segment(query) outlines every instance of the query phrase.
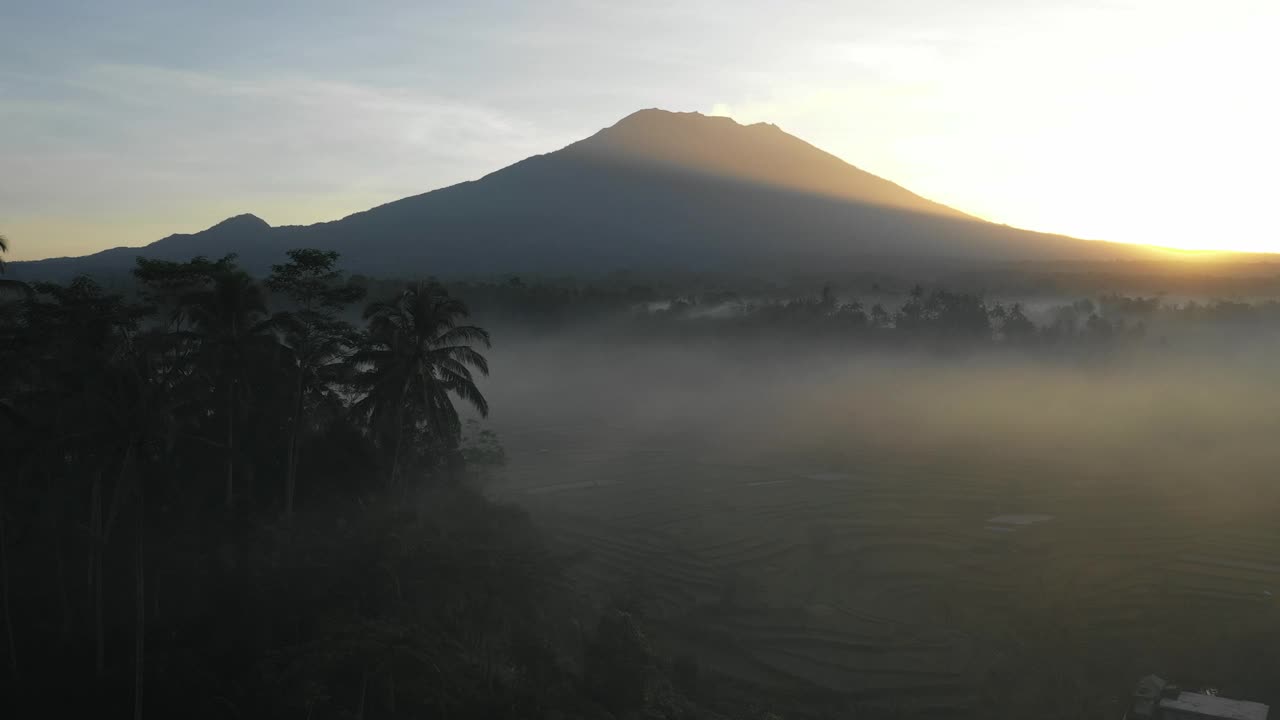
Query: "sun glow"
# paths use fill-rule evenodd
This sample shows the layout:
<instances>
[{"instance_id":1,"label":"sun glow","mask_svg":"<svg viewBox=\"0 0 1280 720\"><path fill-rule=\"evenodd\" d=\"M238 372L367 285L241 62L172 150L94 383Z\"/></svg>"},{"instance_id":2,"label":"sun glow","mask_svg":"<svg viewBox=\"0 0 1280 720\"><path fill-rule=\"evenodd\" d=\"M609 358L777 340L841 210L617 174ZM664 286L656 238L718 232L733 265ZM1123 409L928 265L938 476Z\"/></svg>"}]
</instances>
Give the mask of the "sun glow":
<instances>
[{"instance_id":1,"label":"sun glow","mask_svg":"<svg viewBox=\"0 0 1280 720\"><path fill-rule=\"evenodd\" d=\"M1280 60L1280 7L1273 3L1235 2L1213 6L1172 2L1115 4L1089 10L1038 11L1021 18L1016 26L976 27L964 37L904 39L900 45L848 54L856 65L879 69L883 83L842 92L809 89L785 92L764 101L718 105L711 110L747 122L770 120L864 168L925 196L994 222L1073 236L1181 248L1280 252L1280 238L1273 216L1275 173L1280 164L1280 100L1267 87Z\"/></svg>"},{"instance_id":2,"label":"sun glow","mask_svg":"<svg viewBox=\"0 0 1280 720\"><path fill-rule=\"evenodd\" d=\"M278 224L318 222L483 175L532 155L554 151L643 107L711 111L746 123L767 122L918 194L991 221L1080 237L1177 247L1280 251L1272 210L1280 156L1280 100L1273 89L1280 60L1280 3L1275 0L1039 0L899 0L813 0L785 5L767 0L711 0L631 4L548 0L533 11L494 14L489 4L409 3L394 11L352 13L359 32L323 13L289 18L287 37L274 32L280 14L184 10L188 18L157 35L147 2L113 7L113 30L58 3L38 3L0 24L0 131L0 228L10 240L9 259L22 260L148 243L172 232L198 231L228 216L249 211ZM232 41L274 50L231 62L223 49Z\"/></svg>"}]
</instances>

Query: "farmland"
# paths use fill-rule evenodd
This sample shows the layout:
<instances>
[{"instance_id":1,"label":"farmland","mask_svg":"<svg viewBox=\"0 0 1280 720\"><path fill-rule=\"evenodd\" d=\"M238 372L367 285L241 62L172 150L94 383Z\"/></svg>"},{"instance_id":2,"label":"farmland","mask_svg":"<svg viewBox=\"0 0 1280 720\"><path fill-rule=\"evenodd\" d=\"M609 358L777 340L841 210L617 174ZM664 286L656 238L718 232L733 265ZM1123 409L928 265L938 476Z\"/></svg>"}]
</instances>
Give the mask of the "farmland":
<instances>
[{"instance_id":1,"label":"farmland","mask_svg":"<svg viewBox=\"0 0 1280 720\"><path fill-rule=\"evenodd\" d=\"M963 717L1041 707L1046 697L1057 697L1063 717L1115 717L1133 679L1153 670L1254 694L1273 691L1238 651L1247 638L1275 638L1279 608L1269 594L1280 591L1280 526L1271 515L1273 495L1256 467L1239 467L1215 478L1170 469L1170 453L1153 456L1143 447L1144 467L1121 454L1079 463L1068 459L1104 450L1087 444L962 451L937 432L916 437L909 448L870 440L866 434L814 433L806 439L790 434L798 419L773 427L749 417L754 404L716 384L688 378L669 394L689 403L684 414L666 415L674 400L655 388L646 392L654 408L620 416L608 412L612 395L579 376L589 386L569 408L522 414L498 424L511 461L491 490L527 508L568 557L574 587L586 597L623 593L643 608L667 649L734 678L786 692L836 698L844 708L931 717ZM566 391L552 382L524 386L526 400ZM1079 433L1059 438L1065 443L1092 442ZM824 403L841 404L840 389Z\"/></svg>"}]
</instances>

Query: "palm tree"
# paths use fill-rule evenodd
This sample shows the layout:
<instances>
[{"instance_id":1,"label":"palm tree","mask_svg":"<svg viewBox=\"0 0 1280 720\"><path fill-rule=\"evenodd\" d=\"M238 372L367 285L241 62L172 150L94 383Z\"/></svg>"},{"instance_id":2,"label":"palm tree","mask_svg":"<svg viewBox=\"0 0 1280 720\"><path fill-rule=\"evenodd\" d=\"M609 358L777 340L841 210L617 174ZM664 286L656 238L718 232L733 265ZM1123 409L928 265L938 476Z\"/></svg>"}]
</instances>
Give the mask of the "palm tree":
<instances>
[{"instance_id":1,"label":"palm tree","mask_svg":"<svg viewBox=\"0 0 1280 720\"><path fill-rule=\"evenodd\" d=\"M353 326L339 317L340 310L364 297L364 288L343 283L337 267L338 253L311 249L297 249L287 252L291 262L275 266L267 284L269 288L287 296L295 306L293 310L277 312L272 318L272 324L281 335L288 352L294 378L292 418L288 434L285 481L285 518L290 519L293 513L300 442L304 415L309 403L314 407L335 399L335 389L345 369L343 362L356 342L357 335Z\"/></svg>"},{"instance_id":2,"label":"palm tree","mask_svg":"<svg viewBox=\"0 0 1280 720\"><path fill-rule=\"evenodd\" d=\"M0 278L0 291L9 288L22 293L28 297L32 296L32 289L26 283ZM2 235L0 235L0 256L8 251L8 240ZM6 266L2 256L0 259L0 275L4 274ZM4 303L5 299L0 292L0 303Z\"/></svg>"},{"instance_id":3,"label":"palm tree","mask_svg":"<svg viewBox=\"0 0 1280 720\"><path fill-rule=\"evenodd\" d=\"M200 343L203 363L223 395L225 415L225 504L229 510L234 502L234 482L238 448L237 444L236 421L243 406L247 375L255 352L265 349L272 342L266 317L266 303L261 287L242 271L232 266L213 275L208 287L189 294L183 298L182 304Z\"/></svg>"},{"instance_id":4,"label":"palm tree","mask_svg":"<svg viewBox=\"0 0 1280 720\"><path fill-rule=\"evenodd\" d=\"M93 620L96 672L100 678L105 671L105 626L103 588L106 581L106 553L114 527L124 508L139 490L137 468L142 445L162 435L163 420L154 412L160 387L151 384L141 365L134 341L144 308L126 303L122 296L105 294L91 279L80 277L66 287L47 283L36 284L37 295L25 304L22 332L18 338L28 366L18 399L21 416L23 457L15 464L20 481L29 481L34 471L41 469L50 481L46 497L57 497L61 491L55 484L82 484L88 493L89 589ZM66 610L64 587L59 579L59 592ZM56 549L57 559L60 567L62 550Z\"/></svg>"},{"instance_id":5,"label":"palm tree","mask_svg":"<svg viewBox=\"0 0 1280 720\"><path fill-rule=\"evenodd\" d=\"M451 455L455 452L462 426L451 396L455 395L475 408L483 416L488 416L488 403L475 385L472 368L487 376L489 363L472 345L477 343L490 348L489 333L478 327L458 323L469 315L466 306L436 282L410 284L398 297L370 304L363 315L369 324L363 346L352 359L361 371L358 379L366 395L356 404L356 410L391 447L392 456L389 483L394 489L400 482L402 448L406 427L424 427L432 437L444 443Z\"/></svg>"}]
</instances>

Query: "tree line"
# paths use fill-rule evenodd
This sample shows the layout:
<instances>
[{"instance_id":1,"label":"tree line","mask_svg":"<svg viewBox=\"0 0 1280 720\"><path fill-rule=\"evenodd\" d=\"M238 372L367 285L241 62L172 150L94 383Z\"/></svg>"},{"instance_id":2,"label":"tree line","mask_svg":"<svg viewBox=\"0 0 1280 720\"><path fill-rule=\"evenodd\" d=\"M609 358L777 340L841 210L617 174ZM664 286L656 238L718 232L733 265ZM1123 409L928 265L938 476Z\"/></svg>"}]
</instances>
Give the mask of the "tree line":
<instances>
[{"instance_id":1,"label":"tree line","mask_svg":"<svg viewBox=\"0 0 1280 720\"><path fill-rule=\"evenodd\" d=\"M336 253L300 248L259 281L229 257L178 262L138 259L130 290L111 293L85 276L66 283L11 284L0 304L0 707L47 715L92 712L95 717L296 718L300 719L610 717L724 718L697 703L727 703L734 717L774 717L755 704L753 688L738 687L692 700L694 670L656 655L635 608L583 606L564 581L563 566L522 512L487 500L468 479L505 457L493 434L463 422L462 404L482 418L490 408L476 381L488 372L489 332L471 322L468 306L437 281L384 284L368 303L368 283L341 274Z\"/></svg>"},{"instance_id":2,"label":"tree line","mask_svg":"<svg viewBox=\"0 0 1280 720\"><path fill-rule=\"evenodd\" d=\"M410 532L397 513L405 498L428 488L446 493L465 466L460 402L483 417L489 407L475 380L488 372L489 333L467 322L467 307L436 282L415 282L364 306L359 326L346 318L366 293L337 270L338 254L300 248L260 283L237 266L234 256L178 262L138 259L135 298L109 293L84 276L64 285L36 282L0 305L0 580L5 686L54 702L86 698L109 715L141 714L149 706L172 712L187 703L192 716L236 717L242 703L299 704L312 709L354 706L331 696L346 683L390 682L396 672L370 664L353 674L340 666L378 640L353 632L351 623L375 623L381 615L368 605L389 602L361 563L394 576L396 560L422 559L426 546L368 555L391 532ZM284 648L315 663L332 654L326 671L281 679L269 703L265 694L272 672L299 673ZM331 523L371 523L354 509L390 507L379 528L363 533ZM457 498L479 524L495 523L485 503ZM336 628L354 633L317 649L318 637ZM476 543L511 542L495 525ZM319 551L333 536L345 536L351 545ZM410 593L400 578L398 607ZM277 608L276 600L287 596L295 607ZM401 704L422 692L401 690ZM319 587L354 597L329 598Z\"/></svg>"},{"instance_id":3,"label":"tree line","mask_svg":"<svg viewBox=\"0 0 1280 720\"><path fill-rule=\"evenodd\" d=\"M72 461L85 474L132 477L143 463L172 462L178 457L198 457L205 466L220 465L219 495L226 510L253 513L274 509L287 518L293 512L301 446L339 426L361 436L386 488L399 488L409 470L434 472L458 460L461 427L455 397L485 416L489 408L474 379L489 368L478 348L489 347L489 333L465 322L468 309L436 282L417 282L364 308L362 329L342 317L346 309L364 298L364 289L346 282L337 268L337 253L296 249L260 284L237 266L233 257L176 262L139 259L134 275L140 292L137 301L105 292L86 276L65 285L35 283L30 296L6 307L4 409L22 442L18 467L30 475ZM285 479L279 488L255 487L254 478L269 468ZM267 307L268 289L280 302L273 312Z\"/></svg>"},{"instance_id":4,"label":"tree line","mask_svg":"<svg viewBox=\"0 0 1280 720\"><path fill-rule=\"evenodd\" d=\"M986 344L1029 349L1097 348L1146 337L1153 321L1180 322L1191 317L1219 318L1242 309L1225 302L1171 307L1154 298L1132 298L1115 294L1064 303L1039 311L1034 318L1023 302L991 300L979 293L916 284L897 291L877 280L861 290L838 291L827 283L817 293L798 287L771 285L752 279L688 278L645 284L625 273L585 283L571 278L527 280L515 275L501 280L459 280L446 284L450 292L463 299L486 324L515 332L547 332L589 327L597 332L622 338L654 336L709 337L771 333L805 338L824 337L875 346L926 346L944 349ZM354 281L369 287L386 287L392 282L358 276ZM1261 318L1266 308L1256 307Z\"/></svg>"},{"instance_id":5,"label":"tree line","mask_svg":"<svg viewBox=\"0 0 1280 720\"><path fill-rule=\"evenodd\" d=\"M1055 307L1037 322L1020 302L991 301L978 294L914 285L904 296L863 300L839 298L828 285L819 295L782 299L749 299L727 292L681 297L634 310L623 324L642 332L662 335L747 337L765 334L792 338L797 341L822 338L870 348L927 349L944 352L987 346L1031 350L1097 350L1114 346L1117 342L1146 336L1146 318L1106 313L1090 300Z\"/></svg>"}]
</instances>

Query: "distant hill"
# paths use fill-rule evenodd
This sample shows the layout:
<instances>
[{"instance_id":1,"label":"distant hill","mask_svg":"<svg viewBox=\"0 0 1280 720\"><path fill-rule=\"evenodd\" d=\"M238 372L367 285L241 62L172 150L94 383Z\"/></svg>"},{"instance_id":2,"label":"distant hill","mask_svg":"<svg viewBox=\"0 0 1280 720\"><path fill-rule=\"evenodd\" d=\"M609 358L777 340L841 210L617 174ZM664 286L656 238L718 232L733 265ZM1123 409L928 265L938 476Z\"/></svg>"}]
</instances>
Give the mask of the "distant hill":
<instances>
[{"instance_id":1,"label":"distant hill","mask_svg":"<svg viewBox=\"0 0 1280 720\"><path fill-rule=\"evenodd\" d=\"M306 226L272 227L253 215L239 215L195 234L170 236L141 248L116 248L88 256L10 264L13 278L65 278L77 273L117 273L132 267L137 256L172 259L237 253L246 267L263 272L289 248L312 247L341 251L348 270L374 274L455 276L512 272L591 273L617 270L812 270L984 264L1015 261L1107 261L1151 258L1156 251L1136 246L1088 241L1020 230L978 220L859 169L769 124L741 125L730 119L652 109L639 111L588 138L551 153L530 158L473 181L406 198L334 221Z\"/></svg>"}]
</instances>

